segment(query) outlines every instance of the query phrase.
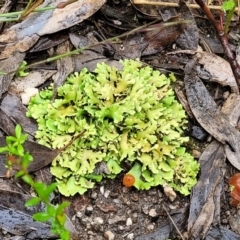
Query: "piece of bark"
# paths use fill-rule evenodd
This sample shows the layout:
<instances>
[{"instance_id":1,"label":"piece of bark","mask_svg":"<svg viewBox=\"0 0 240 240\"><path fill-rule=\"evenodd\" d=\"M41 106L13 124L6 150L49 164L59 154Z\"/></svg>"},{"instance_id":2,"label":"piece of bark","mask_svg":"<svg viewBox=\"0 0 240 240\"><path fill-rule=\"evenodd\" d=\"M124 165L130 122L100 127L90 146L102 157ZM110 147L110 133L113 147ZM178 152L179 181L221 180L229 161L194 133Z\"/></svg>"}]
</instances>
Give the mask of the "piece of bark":
<instances>
[{"instance_id":1,"label":"piece of bark","mask_svg":"<svg viewBox=\"0 0 240 240\"><path fill-rule=\"evenodd\" d=\"M56 237L55 235L51 233L51 226L47 224L39 222L37 222L33 220L31 215L26 214L11 208L4 207L4 206L0 204L0 228L12 234L17 235L27 235L27 239L36 239Z\"/></svg>"},{"instance_id":2,"label":"piece of bark","mask_svg":"<svg viewBox=\"0 0 240 240\"><path fill-rule=\"evenodd\" d=\"M210 228L213 220L217 222L220 220L218 212L220 211L220 200L223 184L223 171L225 164L225 158L224 150L222 145L215 141L206 148L204 152L201 156L199 161L200 165L201 172L197 184L193 187L191 197L190 209L189 213L188 226L189 237L195 238L199 236L199 239L204 239Z\"/></svg>"}]
</instances>

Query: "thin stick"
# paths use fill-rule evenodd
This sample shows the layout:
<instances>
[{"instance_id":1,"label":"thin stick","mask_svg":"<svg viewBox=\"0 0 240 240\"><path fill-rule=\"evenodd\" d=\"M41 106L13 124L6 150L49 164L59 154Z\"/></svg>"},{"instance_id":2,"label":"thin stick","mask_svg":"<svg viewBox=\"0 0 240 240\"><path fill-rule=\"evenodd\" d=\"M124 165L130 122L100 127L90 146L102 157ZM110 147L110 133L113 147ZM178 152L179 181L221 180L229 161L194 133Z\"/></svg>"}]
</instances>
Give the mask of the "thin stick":
<instances>
[{"instance_id":1,"label":"thin stick","mask_svg":"<svg viewBox=\"0 0 240 240\"><path fill-rule=\"evenodd\" d=\"M175 223L171 216L167 210L164 205L162 206L166 213L167 213L168 217L177 231L182 240L186 240L185 239L181 233L178 227Z\"/></svg>"},{"instance_id":2,"label":"thin stick","mask_svg":"<svg viewBox=\"0 0 240 240\"><path fill-rule=\"evenodd\" d=\"M162 6L175 7L179 7L179 4L178 3L164 2L153 1L143 0L132 0L132 3L137 5L138 4L152 5L157 6ZM214 10L222 10L222 7L220 6L207 5L208 8ZM198 4L185 4L190 8L198 8L196 9L200 8ZM235 8L235 11L239 11L239 9L237 8Z\"/></svg>"}]
</instances>

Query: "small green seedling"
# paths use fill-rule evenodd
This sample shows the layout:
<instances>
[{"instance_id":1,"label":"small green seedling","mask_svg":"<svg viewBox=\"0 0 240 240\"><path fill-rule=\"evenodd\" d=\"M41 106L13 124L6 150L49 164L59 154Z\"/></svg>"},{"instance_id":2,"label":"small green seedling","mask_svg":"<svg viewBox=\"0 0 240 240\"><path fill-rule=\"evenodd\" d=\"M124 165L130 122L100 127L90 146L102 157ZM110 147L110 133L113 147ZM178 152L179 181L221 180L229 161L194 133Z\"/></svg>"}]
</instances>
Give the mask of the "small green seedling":
<instances>
[{"instance_id":1,"label":"small green seedling","mask_svg":"<svg viewBox=\"0 0 240 240\"><path fill-rule=\"evenodd\" d=\"M30 73L26 72L25 66L27 66L27 62L25 61L23 61L16 72L16 76L19 77L24 77L28 75Z\"/></svg>"},{"instance_id":2,"label":"small green seedling","mask_svg":"<svg viewBox=\"0 0 240 240\"><path fill-rule=\"evenodd\" d=\"M26 152L23 146L27 138L27 135L22 133L21 125L17 125L15 129L15 136L6 136L6 146L0 148L0 153L7 153L7 168L9 169L6 175L9 176L9 171L14 168L18 169L17 174L16 172L15 177L20 178L26 183L32 187L36 193L36 197L32 198L26 202L25 206L30 207L37 205L41 202L46 205L46 212L39 212L33 215L33 219L37 221L44 222L51 221L51 229L53 233L59 236L61 240L70 240L70 234L68 230L64 226L66 220L65 209L69 204L68 202L64 202L57 206L50 203L51 195L57 187L57 183L53 183L48 186L42 182L35 182L34 180L28 172L28 167L30 163L33 159L32 155L28 152Z\"/></svg>"},{"instance_id":3,"label":"small green seedling","mask_svg":"<svg viewBox=\"0 0 240 240\"><path fill-rule=\"evenodd\" d=\"M224 29L224 31L227 35L228 32L230 23L234 13L236 7L238 2L236 1L238 0L228 0L224 1L224 2L222 6L222 9L227 13L227 17Z\"/></svg>"}]
</instances>

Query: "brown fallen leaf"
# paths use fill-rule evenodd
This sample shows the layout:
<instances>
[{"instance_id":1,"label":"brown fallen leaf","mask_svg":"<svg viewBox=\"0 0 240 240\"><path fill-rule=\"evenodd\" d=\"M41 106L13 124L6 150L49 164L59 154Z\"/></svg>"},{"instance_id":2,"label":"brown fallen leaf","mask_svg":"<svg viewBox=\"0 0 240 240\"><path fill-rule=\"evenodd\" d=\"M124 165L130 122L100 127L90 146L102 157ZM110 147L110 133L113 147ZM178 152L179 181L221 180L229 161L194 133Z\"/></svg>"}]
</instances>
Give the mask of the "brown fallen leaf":
<instances>
[{"instance_id":1,"label":"brown fallen leaf","mask_svg":"<svg viewBox=\"0 0 240 240\"><path fill-rule=\"evenodd\" d=\"M176 17L169 20L168 22L179 22L179 24L172 25L168 26L165 26L161 24L149 26L149 28L155 28L154 30L143 32L137 33L130 36L124 40L122 44L111 44L115 50L114 59L132 58L130 59L139 58L142 56L150 55L159 52L172 43L179 37L182 31L182 28L179 17Z\"/></svg>"},{"instance_id":2,"label":"brown fallen leaf","mask_svg":"<svg viewBox=\"0 0 240 240\"><path fill-rule=\"evenodd\" d=\"M221 198L223 191L225 164L226 155L223 148L229 145L222 146L222 144L214 140L204 151L201 156L199 161L201 168L200 176L198 181L192 190L188 224L189 237L203 239L207 239L207 234L211 235L210 226L220 223L220 206ZM240 115L240 96L236 94L231 94L224 104L222 108L222 112L226 115L228 119L234 127L236 125ZM204 95L201 96L205 98L207 93L204 90ZM193 85L191 86L194 90L197 87ZM203 105L204 99L201 103L201 107ZM230 163L234 161L229 159ZM210 103L209 109L212 105ZM191 98L191 95L187 96ZM197 104L200 104L199 100ZM204 116L205 112L202 113ZM200 113L196 115L199 116ZM200 92L203 90L199 90ZM213 121L216 119L212 119Z\"/></svg>"},{"instance_id":3,"label":"brown fallen leaf","mask_svg":"<svg viewBox=\"0 0 240 240\"><path fill-rule=\"evenodd\" d=\"M239 146L240 138L240 134L238 130L231 123L227 115L223 113L219 110L217 105L212 98L202 82L196 74L196 73L190 65L195 63L190 63L188 66L184 80L186 90L186 94L188 99L189 105L195 117L201 126L216 139L221 143L229 146L229 151L234 152L238 156L240 156L240 144ZM233 166L240 170L240 158L227 158Z\"/></svg>"},{"instance_id":4,"label":"brown fallen leaf","mask_svg":"<svg viewBox=\"0 0 240 240\"><path fill-rule=\"evenodd\" d=\"M233 93L239 93L239 90L231 68L229 62L228 62L224 59L212 53L206 52L198 52L197 54L198 62L202 65L204 70L208 72L210 74L210 78L204 80L207 80L211 82L216 82L223 86L230 86Z\"/></svg>"},{"instance_id":5,"label":"brown fallen leaf","mask_svg":"<svg viewBox=\"0 0 240 240\"><path fill-rule=\"evenodd\" d=\"M195 237L199 236L199 239L204 239L208 232L214 220L215 222L219 222L220 218L216 215L220 210L220 199L222 191L223 181L223 168L225 164L225 159L226 159L222 145L215 141L205 149L205 150L201 156L199 162L201 171L200 176L197 183L192 190L191 200L190 207L188 223L188 227L189 237Z\"/></svg>"},{"instance_id":6,"label":"brown fallen leaf","mask_svg":"<svg viewBox=\"0 0 240 240\"><path fill-rule=\"evenodd\" d=\"M79 0L61 9L57 8L53 10L46 11L33 13L28 16L25 20L20 23L14 25L8 29L0 36L0 40L2 48L0 56L0 72L9 73L11 72L13 74L5 75L0 75L0 98L3 93L7 91L9 85L13 77L14 73L17 69L23 60L27 51L37 42L40 36L57 32L61 30L66 29L81 22L96 12L107 0ZM58 3L62 2L62 0L48 0L43 3L40 7L53 6L57 6Z\"/></svg>"},{"instance_id":7,"label":"brown fallen leaf","mask_svg":"<svg viewBox=\"0 0 240 240\"><path fill-rule=\"evenodd\" d=\"M11 81L10 85L8 90L13 93L18 94L22 92L28 88L33 88L38 86L42 84L48 79L53 76L56 72L56 70L38 70L34 71L31 71L27 76L23 77L15 77L13 81Z\"/></svg>"},{"instance_id":8,"label":"brown fallen leaf","mask_svg":"<svg viewBox=\"0 0 240 240\"><path fill-rule=\"evenodd\" d=\"M186 2L181 0L180 2L179 0L179 5L180 5L178 9L174 8L174 10L167 8L169 7L163 8L165 7L159 7L159 11L164 21L169 20L169 18L175 17L178 13L181 17L181 19L188 20L189 20L189 22L182 25L182 31L179 37L176 41L177 44L183 49L196 50L198 46L199 38L198 28L197 27L194 16L189 8L186 4Z\"/></svg>"},{"instance_id":9,"label":"brown fallen leaf","mask_svg":"<svg viewBox=\"0 0 240 240\"><path fill-rule=\"evenodd\" d=\"M11 93L7 93L9 94L6 94L2 101L0 106L1 110L5 112L6 115L16 123L20 124L25 132L31 135L32 136L34 136L37 129L37 124L33 121L30 118L26 117L26 113L27 109L26 108L22 103L20 99L15 95ZM3 125L4 127L4 122Z\"/></svg>"},{"instance_id":10,"label":"brown fallen leaf","mask_svg":"<svg viewBox=\"0 0 240 240\"><path fill-rule=\"evenodd\" d=\"M54 94L53 99L54 99L57 93L57 89L62 85L68 76L68 75L74 71L75 66L74 62L73 57L69 56L70 57L67 57L57 60L57 72L54 77ZM58 45L56 52L57 55L63 54L67 52L71 51L71 46L70 41L66 41Z\"/></svg>"},{"instance_id":11,"label":"brown fallen leaf","mask_svg":"<svg viewBox=\"0 0 240 240\"><path fill-rule=\"evenodd\" d=\"M58 155L59 151L60 150L53 150L41 145L34 142L26 141L24 145L25 150L29 152L33 157L34 160L31 162L29 168L28 167L29 172L37 171L38 170L51 163L54 158ZM6 155L4 154L0 154L0 177L5 177L6 172L7 170L5 167ZM6 142L5 141L5 137L0 137L0 147L1 147L5 146ZM11 175L15 174L12 170Z\"/></svg>"}]
</instances>

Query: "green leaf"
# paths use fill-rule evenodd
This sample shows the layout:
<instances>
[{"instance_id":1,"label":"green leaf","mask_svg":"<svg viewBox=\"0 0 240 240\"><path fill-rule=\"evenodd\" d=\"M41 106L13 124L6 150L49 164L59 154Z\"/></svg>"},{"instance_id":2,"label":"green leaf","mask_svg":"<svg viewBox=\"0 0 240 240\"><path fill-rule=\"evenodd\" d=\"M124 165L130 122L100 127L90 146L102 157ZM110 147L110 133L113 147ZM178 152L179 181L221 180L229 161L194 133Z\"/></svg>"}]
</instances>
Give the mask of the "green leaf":
<instances>
[{"instance_id":1,"label":"green leaf","mask_svg":"<svg viewBox=\"0 0 240 240\"><path fill-rule=\"evenodd\" d=\"M35 191L37 192L38 196L42 198L43 197L45 196L46 185L44 183L40 182L35 182L33 186Z\"/></svg>"},{"instance_id":2,"label":"green leaf","mask_svg":"<svg viewBox=\"0 0 240 240\"><path fill-rule=\"evenodd\" d=\"M34 182L32 178L29 174L22 176L22 178L24 181L25 182L31 186L35 185L34 184Z\"/></svg>"},{"instance_id":3,"label":"green leaf","mask_svg":"<svg viewBox=\"0 0 240 240\"><path fill-rule=\"evenodd\" d=\"M9 151L8 147L1 147L0 149L0 153L8 152Z\"/></svg>"},{"instance_id":4,"label":"green leaf","mask_svg":"<svg viewBox=\"0 0 240 240\"><path fill-rule=\"evenodd\" d=\"M64 212L65 208L69 206L70 204L70 202L63 202L57 207L56 212L57 215L62 215Z\"/></svg>"},{"instance_id":5,"label":"green leaf","mask_svg":"<svg viewBox=\"0 0 240 240\"><path fill-rule=\"evenodd\" d=\"M35 197L33 198L32 198L25 203L26 208L27 207L31 207L37 205L39 202L40 204L41 199L39 197Z\"/></svg>"},{"instance_id":6,"label":"green leaf","mask_svg":"<svg viewBox=\"0 0 240 240\"><path fill-rule=\"evenodd\" d=\"M57 186L57 183L52 183L52 184L48 186L45 190L45 196L50 196L51 193L53 193Z\"/></svg>"},{"instance_id":7,"label":"green leaf","mask_svg":"<svg viewBox=\"0 0 240 240\"><path fill-rule=\"evenodd\" d=\"M18 141L18 139L13 136L7 136L6 138L6 142L8 145Z\"/></svg>"},{"instance_id":8,"label":"green leaf","mask_svg":"<svg viewBox=\"0 0 240 240\"><path fill-rule=\"evenodd\" d=\"M232 0L227 0L229 1L224 1L224 3L222 5L222 9L226 11L228 11L234 9L236 6L235 2Z\"/></svg>"},{"instance_id":9,"label":"green leaf","mask_svg":"<svg viewBox=\"0 0 240 240\"><path fill-rule=\"evenodd\" d=\"M56 210L54 206L49 204L47 207L47 212L49 215L50 216L55 217L56 213Z\"/></svg>"},{"instance_id":10,"label":"green leaf","mask_svg":"<svg viewBox=\"0 0 240 240\"><path fill-rule=\"evenodd\" d=\"M44 222L48 221L51 217L48 213L44 212L40 212L35 214L32 216L33 219L37 221Z\"/></svg>"},{"instance_id":11,"label":"green leaf","mask_svg":"<svg viewBox=\"0 0 240 240\"><path fill-rule=\"evenodd\" d=\"M22 130L20 125L18 123L15 128L15 135L17 139L20 139L21 138Z\"/></svg>"}]
</instances>

